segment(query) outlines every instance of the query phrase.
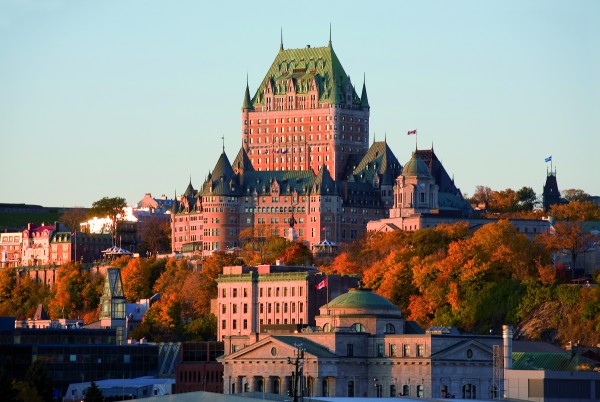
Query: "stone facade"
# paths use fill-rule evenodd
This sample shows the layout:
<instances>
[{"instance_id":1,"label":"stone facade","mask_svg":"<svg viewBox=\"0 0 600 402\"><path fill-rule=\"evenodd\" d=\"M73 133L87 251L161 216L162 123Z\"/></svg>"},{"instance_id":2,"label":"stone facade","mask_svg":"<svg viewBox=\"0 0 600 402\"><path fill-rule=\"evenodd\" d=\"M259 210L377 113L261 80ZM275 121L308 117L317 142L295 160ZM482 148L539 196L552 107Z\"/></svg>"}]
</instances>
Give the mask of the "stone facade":
<instances>
[{"instance_id":1,"label":"stone facade","mask_svg":"<svg viewBox=\"0 0 600 402\"><path fill-rule=\"evenodd\" d=\"M300 356L302 366L300 390L307 396L354 397L385 397L408 396L423 398L442 398L454 396L467 399L490 398L498 392L493 386L493 346L503 344L499 336L462 335L446 328L435 328L425 332L413 322L405 321L399 309L390 302L366 289L355 289L338 297L320 308L320 313L315 319L317 325L304 327L301 331L286 333L282 331L239 336L225 337L225 344L239 345L219 359L224 364L224 393L261 392L284 395L290 394L294 381L290 374L294 369L295 356Z\"/></svg>"}]
</instances>

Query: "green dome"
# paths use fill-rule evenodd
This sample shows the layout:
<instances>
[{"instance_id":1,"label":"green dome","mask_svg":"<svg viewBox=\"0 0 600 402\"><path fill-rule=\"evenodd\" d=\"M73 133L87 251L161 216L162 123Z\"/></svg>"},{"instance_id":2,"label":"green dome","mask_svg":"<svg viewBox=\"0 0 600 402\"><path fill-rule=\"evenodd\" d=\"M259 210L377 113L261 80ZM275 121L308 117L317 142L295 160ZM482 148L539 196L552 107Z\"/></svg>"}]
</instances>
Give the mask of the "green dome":
<instances>
[{"instance_id":1,"label":"green dome","mask_svg":"<svg viewBox=\"0 0 600 402\"><path fill-rule=\"evenodd\" d=\"M371 289L360 288L358 289L350 289L349 292L341 295L329 302L328 308L338 308L361 309L386 310L395 310L399 312L401 310L387 299L372 292Z\"/></svg>"},{"instance_id":2,"label":"green dome","mask_svg":"<svg viewBox=\"0 0 600 402\"><path fill-rule=\"evenodd\" d=\"M410 161L406 163L401 174L405 177L431 177L431 173L427 164L423 161L415 154L414 152Z\"/></svg>"}]
</instances>

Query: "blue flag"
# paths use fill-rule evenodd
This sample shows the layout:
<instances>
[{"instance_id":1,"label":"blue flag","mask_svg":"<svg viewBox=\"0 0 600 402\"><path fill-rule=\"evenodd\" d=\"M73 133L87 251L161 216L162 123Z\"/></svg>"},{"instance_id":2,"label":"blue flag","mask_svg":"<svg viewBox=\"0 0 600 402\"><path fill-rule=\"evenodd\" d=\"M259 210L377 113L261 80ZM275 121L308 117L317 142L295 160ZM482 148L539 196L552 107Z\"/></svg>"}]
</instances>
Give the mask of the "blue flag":
<instances>
[{"instance_id":1,"label":"blue flag","mask_svg":"<svg viewBox=\"0 0 600 402\"><path fill-rule=\"evenodd\" d=\"M552 160L552 156L548 156L550 157L545 158L545 162L551 162Z\"/></svg>"}]
</instances>

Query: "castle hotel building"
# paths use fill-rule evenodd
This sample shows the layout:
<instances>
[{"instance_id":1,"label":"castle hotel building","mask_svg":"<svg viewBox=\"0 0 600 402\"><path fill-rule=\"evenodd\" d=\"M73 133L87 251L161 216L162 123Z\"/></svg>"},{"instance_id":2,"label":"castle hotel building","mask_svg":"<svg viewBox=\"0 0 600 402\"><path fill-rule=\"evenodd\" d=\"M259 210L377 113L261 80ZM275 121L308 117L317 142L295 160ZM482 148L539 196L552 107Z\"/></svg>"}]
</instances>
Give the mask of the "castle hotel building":
<instances>
[{"instance_id":1,"label":"castle hotel building","mask_svg":"<svg viewBox=\"0 0 600 402\"><path fill-rule=\"evenodd\" d=\"M242 230L262 228L272 235L286 236L292 217L295 224L294 237L311 245L327 240L335 242L350 242L364 233L368 222L389 217L390 209L394 206L396 181L402 172L402 166L385 141L369 143L369 121L370 109L365 82L359 95L329 41L327 46L285 50L282 43L272 64L252 97L247 83L241 109L242 145L232 163L224 151L200 188L196 190L190 182L184 193L174 203L171 216L172 232L172 252L195 252L207 255L216 250L225 250L240 246L239 234ZM437 191L449 195L435 198L434 203L441 209L451 210L454 215L462 216L470 211L452 180L440 164L436 167ZM432 150L427 151L431 161L438 161Z\"/></svg>"}]
</instances>

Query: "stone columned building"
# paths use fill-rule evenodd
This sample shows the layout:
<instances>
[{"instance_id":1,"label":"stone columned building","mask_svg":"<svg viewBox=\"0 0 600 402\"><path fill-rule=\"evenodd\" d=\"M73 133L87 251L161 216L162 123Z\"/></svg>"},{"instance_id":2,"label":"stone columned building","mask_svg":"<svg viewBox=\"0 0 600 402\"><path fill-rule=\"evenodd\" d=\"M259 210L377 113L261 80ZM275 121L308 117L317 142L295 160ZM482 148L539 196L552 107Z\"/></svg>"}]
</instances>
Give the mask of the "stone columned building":
<instances>
[{"instance_id":1,"label":"stone columned building","mask_svg":"<svg viewBox=\"0 0 600 402\"><path fill-rule=\"evenodd\" d=\"M236 351L219 358L224 367L224 393L229 394L252 392L292 395L294 383L295 362L299 361L298 395L340 397L388 397L407 396L423 398L443 398L452 396L468 399L487 399L498 395L493 383L493 346L503 344L499 336L463 335L449 328L435 328L425 331L415 323L404 319L399 308L386 299L367 289L358 288L337 297L321 307L314 326L308 326L299 331L288 332L280 331L225 338L225 343L237 344Z\"/></svg>"}]
</instances>

